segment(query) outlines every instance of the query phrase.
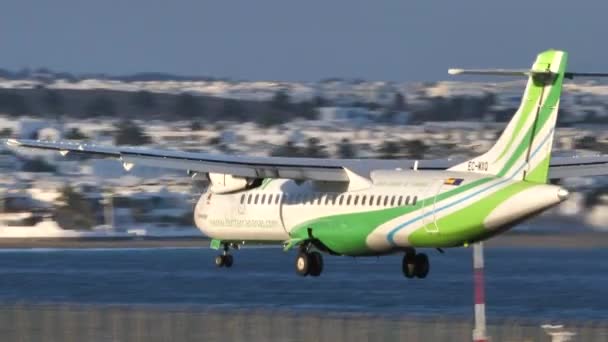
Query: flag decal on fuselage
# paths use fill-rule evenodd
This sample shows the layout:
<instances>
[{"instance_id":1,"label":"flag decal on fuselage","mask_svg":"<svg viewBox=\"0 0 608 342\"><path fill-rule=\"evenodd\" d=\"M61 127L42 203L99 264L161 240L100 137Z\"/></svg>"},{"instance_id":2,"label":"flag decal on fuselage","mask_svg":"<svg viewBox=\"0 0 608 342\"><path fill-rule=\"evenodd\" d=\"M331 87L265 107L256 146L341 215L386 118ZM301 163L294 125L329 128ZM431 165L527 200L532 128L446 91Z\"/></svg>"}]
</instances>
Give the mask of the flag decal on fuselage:
<instances>
[{"instance_id":1,"label":"flag decal on fuselage","mask_svg":"<svg viewBox=\"0 0 608 342\"><path fill-rule=\"evenodd\" d=\"M456 186L461 185L461 183L465 180L461 178L449 178L444 181L444 185L452 185Z\"/></svg>"}]
</instances>

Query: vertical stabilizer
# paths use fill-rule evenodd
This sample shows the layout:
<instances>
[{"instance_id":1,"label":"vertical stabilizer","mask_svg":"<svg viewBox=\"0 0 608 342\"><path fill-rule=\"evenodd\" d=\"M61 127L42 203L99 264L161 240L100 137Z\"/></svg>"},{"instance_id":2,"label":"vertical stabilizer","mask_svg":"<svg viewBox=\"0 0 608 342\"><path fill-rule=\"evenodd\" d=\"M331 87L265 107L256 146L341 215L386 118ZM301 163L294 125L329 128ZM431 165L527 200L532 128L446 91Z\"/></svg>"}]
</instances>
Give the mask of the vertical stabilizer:
<instances>
[{"instance_id":1,"label":"vertical stabilizer","mask_svg":"<svg viewBox=\"0 0 608 342\"><path fill-rule=\"evenodd\" d=\"M549 165L561 91L567 64L567 52L555 50L549 50L539 54L531 70L524 72L529 78L520 106L496 143L488 152L451 168L450 170L491 174L516 180L524 180L532 182L547 183Z\"/></svg>"}]
</instances>

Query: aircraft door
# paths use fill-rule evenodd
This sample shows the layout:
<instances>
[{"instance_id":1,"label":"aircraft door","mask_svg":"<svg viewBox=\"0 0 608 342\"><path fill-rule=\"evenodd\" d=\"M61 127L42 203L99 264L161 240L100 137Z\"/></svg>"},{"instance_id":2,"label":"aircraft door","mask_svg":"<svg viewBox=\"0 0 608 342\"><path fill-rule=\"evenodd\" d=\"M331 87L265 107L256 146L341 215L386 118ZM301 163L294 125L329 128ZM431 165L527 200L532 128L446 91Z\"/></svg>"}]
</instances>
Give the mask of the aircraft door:
<instances>
[{"instance_id":1,"label":"aircraft door","mask_svg":"<svg viewBox=\"0 0 608 342\"><path fill-rule=\"evenodd\" d=\"M423 196L424 198L422 203L423 207L422 211L424 216L423 221L424 226L427 233L431 233L435 234L439 233L439 228L436 222L437 215L436 212L436 208L437 196L440 194L442 185L443 185L443 180L434 180L428 188L426 192Z\"/></svg>"}]
</instances>

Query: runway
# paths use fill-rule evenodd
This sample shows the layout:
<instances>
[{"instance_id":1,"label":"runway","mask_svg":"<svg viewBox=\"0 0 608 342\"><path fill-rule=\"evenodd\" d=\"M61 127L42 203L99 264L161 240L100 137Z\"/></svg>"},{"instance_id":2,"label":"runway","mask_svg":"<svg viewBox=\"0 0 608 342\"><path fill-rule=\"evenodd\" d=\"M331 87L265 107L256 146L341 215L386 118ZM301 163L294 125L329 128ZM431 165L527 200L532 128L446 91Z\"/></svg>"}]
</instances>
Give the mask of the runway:
<instances>
[{"instance_id":1,"label":"runway","mask_svg":"<svg viewBox=\"0 0 608 342\"><path fill-rule=\"evenodd\" d=\"M311 312L351 312L356 313L472 317L471 249L448 250L444 256L432 250L427 251L431 260L431 272L426 280L405 279L400 272L400 256L371 258L325 257L325 271L320 278L298 278L293 268L294 254L271 248L245 248L235 253L235 266L231 269L218 269L212 264L216 251L204 248L90 249L46 249L29 250L7 249L0 251L0 301L7 303L35 303L142 304L155 306L216 308L225 309L280 309ZM608 282L608 249L527 249L494 247L486 250L486 283L488 317L511 318L587 320L608 320L608 304L605 287Z\"/></svg>"}]
</instances>

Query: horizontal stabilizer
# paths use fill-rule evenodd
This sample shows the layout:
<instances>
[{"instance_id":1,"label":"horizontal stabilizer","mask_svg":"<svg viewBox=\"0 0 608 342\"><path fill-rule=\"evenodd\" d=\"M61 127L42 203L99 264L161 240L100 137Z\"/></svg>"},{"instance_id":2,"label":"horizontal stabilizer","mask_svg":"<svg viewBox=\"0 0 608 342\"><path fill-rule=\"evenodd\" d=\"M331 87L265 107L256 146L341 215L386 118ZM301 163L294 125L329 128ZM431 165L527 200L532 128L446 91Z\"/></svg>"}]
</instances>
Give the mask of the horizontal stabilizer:
<instances>
[{"instance_id":1,"label":"horizontal stabilizer","mask_svg":"<svg viewBox=\"0 0 608 342\"><path fill-rule=\"evenodd\" d=\"M450 75L474 75L497 76L523 76L525 77L541 75L551 75L550 71L519 69L468 69L452 68L447 70ZM564 78L569 79L574 79L575 77L594 78L608 77L608 73L593 73L571 72L564 73Z\"/></svg>"},{"instance_id":2,"label":"horizontal stabilizer","mask_svg":"<svg viewBox=\"0 0 608 342\"><path fill-rule=\"evenodd\" d=\"M566 72L564 76L564 77L568 79L572 79L576 77L587 77L591 78L602 77L608 77L608 73L586 73L570 72Z\"/></svg>"},{"instance_id":3,"label":"horizontal stabilizer","mask_svg":"<svg viewBox=\"0 0 608 342\"><path fill-rule=\"evenodd\" d=\"M505 76L524 76L528 77L534 75L549 75L552 73L549 71L539 70L517 69L465 69L453 68L448 70L449 75L482 75Z\"/></svg>"}]
</instances>

